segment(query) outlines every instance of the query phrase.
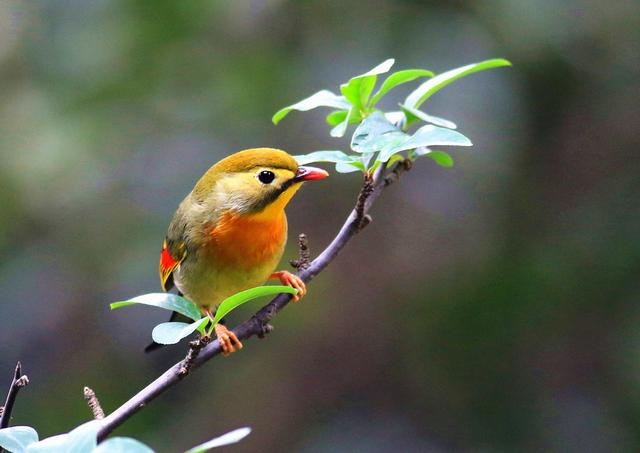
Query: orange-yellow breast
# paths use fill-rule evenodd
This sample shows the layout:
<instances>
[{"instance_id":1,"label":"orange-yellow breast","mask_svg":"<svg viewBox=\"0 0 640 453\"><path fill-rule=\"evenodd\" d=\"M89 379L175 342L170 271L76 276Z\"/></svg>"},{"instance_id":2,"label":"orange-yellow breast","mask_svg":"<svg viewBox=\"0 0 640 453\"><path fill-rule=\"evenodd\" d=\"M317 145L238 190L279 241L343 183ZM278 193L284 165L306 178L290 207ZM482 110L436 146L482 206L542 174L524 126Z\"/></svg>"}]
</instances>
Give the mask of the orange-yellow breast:
<instances>
[{"instance_id":1,"label":"orange-yellow breast","mask_svg":"<svg viewBox=\"0 0 640 453\"><path fill-rule=\"evenodd\" d=\"M232 213L223 213L215 227L211 229L210 234L211 241L209 251L220 265L239 269L250 270L280 258L285 244L287 232L287 223L285 214L282 210L278 215L268 218L261 216L240 215Z\"/></svg>"}]
</instances>

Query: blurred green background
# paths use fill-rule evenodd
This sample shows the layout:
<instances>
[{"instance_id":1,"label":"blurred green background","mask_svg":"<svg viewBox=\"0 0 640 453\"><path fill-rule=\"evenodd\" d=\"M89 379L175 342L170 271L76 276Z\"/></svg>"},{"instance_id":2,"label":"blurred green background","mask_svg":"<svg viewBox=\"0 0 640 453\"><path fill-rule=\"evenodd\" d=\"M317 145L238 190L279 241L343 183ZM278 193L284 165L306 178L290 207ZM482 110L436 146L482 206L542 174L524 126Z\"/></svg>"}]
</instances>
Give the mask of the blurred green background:
<instances>
[{"instance_id":1,"label":"blurred green background","mask_svg":"<svg viewBox=\"0 0 640 453\"><path fill-rule=\"evenodd\" d=\"M640 177L640 48L640 6L633 0L606 2L593 0L323 1L250 1L0 0L0 388L3 393L18 358L33 383L18 396L13 423L34 425L44 436L67 430L91 416L82 398L82 386L92 386L109 412L183 356L183 346L144 356L152 325L165 320L166 313L141 306L109 313L108 302L158 290L157 261L164 233L175 207L209 165L233 151L256 146L274 146L299 154L319 149L346 149L348 141L329 138L322 112L294 113L275 128L269 118L278 109L323 88L331 88L391 56L399 68L424 67L438 72L491 57L509 58L515 65L470 76L441 91L423 106L427 112L454 120L475 147L451 149L457 166L444 170L425 158L374 206L374 221L312 285L307 299L281 313L268 340L250 340L241 354L211 362L134 417L116 432L137 437L161 452L179 451L233 428L250 425L254 433L227 451L378 452L637 451L640 447ZM290 237L307 232L314 253L328 244L351 207L360 184L359 176L334 174L331 179L305 187L289 207ZM257 302L232 314L231 325L249 317ZM285 258L296 255L294 239Z\"/></svg>"}]
</instances>

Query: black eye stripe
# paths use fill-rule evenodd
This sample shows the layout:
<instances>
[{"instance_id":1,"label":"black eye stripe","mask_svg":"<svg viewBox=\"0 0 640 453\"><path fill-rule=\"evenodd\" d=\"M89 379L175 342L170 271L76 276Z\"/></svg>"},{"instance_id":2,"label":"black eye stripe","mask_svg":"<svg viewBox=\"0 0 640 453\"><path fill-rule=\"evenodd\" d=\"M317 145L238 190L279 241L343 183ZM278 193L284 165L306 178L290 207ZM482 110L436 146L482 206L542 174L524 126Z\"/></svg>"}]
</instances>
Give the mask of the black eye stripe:
<instances>
[{"instance_id":1,"label":"black eye stripe","mask_svg":"<svg viewBox=\"0 0 640 453\"><path fill-rule=\"evenodd\" d=\"M264 184L270 184L275 179L275 175L273 172L266 170L262 170L258 175L258 180Z\"/></svg>"}]
</instances>

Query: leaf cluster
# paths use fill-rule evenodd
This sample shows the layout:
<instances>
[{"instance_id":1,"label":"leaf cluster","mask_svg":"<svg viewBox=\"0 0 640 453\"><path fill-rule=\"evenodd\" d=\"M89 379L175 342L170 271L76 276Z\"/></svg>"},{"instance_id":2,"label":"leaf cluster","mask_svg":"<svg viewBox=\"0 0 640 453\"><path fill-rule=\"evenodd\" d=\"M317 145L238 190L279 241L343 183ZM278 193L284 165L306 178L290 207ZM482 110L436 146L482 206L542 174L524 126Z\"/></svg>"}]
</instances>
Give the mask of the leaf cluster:
<instances>
[{"instance_id":1,"label":"leaf cluster","mask_svg":"<svg viewBox=\"0 0 640 453\"><path fill-rule=\"evenodd\" d=\"M40 440L37 432L34 428L27 426L16 426L0 430L0 446L11 453L126 453L155 453L152 449L143 443L135 439L127 437L116 437L108 439L98 445L97 436L102 424L101 420L92 420L77 427L69 432ZM244 427L235 430L201 444L190 449L186 453L203 453L213 448L231 444L240 441L251 432L251 428Z\"/></svg>"},{"instance_id":2,"label":"leaf cluster","mask_svg":"<svg viewBox=\"0 0 640 453\"><path fill-rule=\"evenodd\" d=\"M224 300L218 307L213 320L208 316L202 316L200 309L190 300L178 295L169 293L152 293L139 296L126 301L117 302L110 304L112 310L122 307L137 304L153 306L178 313L192 320L192 323L176 322L167 322L156 325L152 332L152 337L155 342L161 344L174 344L196 331L209 336L218 322L233 310L250 301L261 297L274 295L282 293L296 294L296 290L289 286L277 285L250 288L235 294Z\"/></svg>"},{"instance_id":3,"label":"leaf cluster","mask_svg":"<svg viewBox=\"0 0 640 453\"><path fill-rule=\"evenodd\" d=\"M510 66L510 62L503 59L492 59L450 70L438 75L426 69L411 69L401 70L388 75L374 94L378 76L389 72L394 63L394 59L388 59L370 70L340 85L340 96L328 90L322 90L296 103L279 110L271 120L277 125L291 110L306 111L320 107L327 107L334 109L326 117L327 123L331 126L330 135L334 137L343 137L350 125L357 125L350 142L351 154L338 150L321 150L304 155L294 156L300 165L315 162L328 162L336 164L336 171L343 173L359 171L370 172L383 162L387 165L401 159L409 158L413 160L421 156L429 156L439 165L450 168L454 161L448 153L431 149L432 146L472 146L472 141L456 130L456 123L427 113L420 109L423 103L439 90L458 79L475 72L502 66ZM380 100L396 87L420 78L428 78L409 94L404 101L398 104L398 110L384 112L377 107ZM427 123L411 134L409 130L410 126L419 122Z\"/></svg>"}]
</instances>

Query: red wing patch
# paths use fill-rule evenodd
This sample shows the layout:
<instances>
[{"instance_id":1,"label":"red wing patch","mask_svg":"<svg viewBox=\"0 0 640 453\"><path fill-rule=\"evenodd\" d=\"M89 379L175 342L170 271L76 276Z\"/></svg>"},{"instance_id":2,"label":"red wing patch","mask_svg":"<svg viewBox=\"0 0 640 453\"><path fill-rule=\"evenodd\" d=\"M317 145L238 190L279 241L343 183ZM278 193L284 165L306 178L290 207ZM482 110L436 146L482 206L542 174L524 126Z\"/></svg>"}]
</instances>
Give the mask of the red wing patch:
<instances>
[{"instance_id":1,"label":"red wing patch","mask_svg":"<svg viewBox=\"0 0 640 453\"><path fill-rule=\"evenodd\" d=\"M168 249L166 240L165 239L160 257L159 268L159 272L162 289L167 292L173 286L172 277L171 279L173 272L177 269L180 264L186 257L186 250L182 243L178 248L182 256L178 259L174 258Z\"/></svg>"}]
</instances>

